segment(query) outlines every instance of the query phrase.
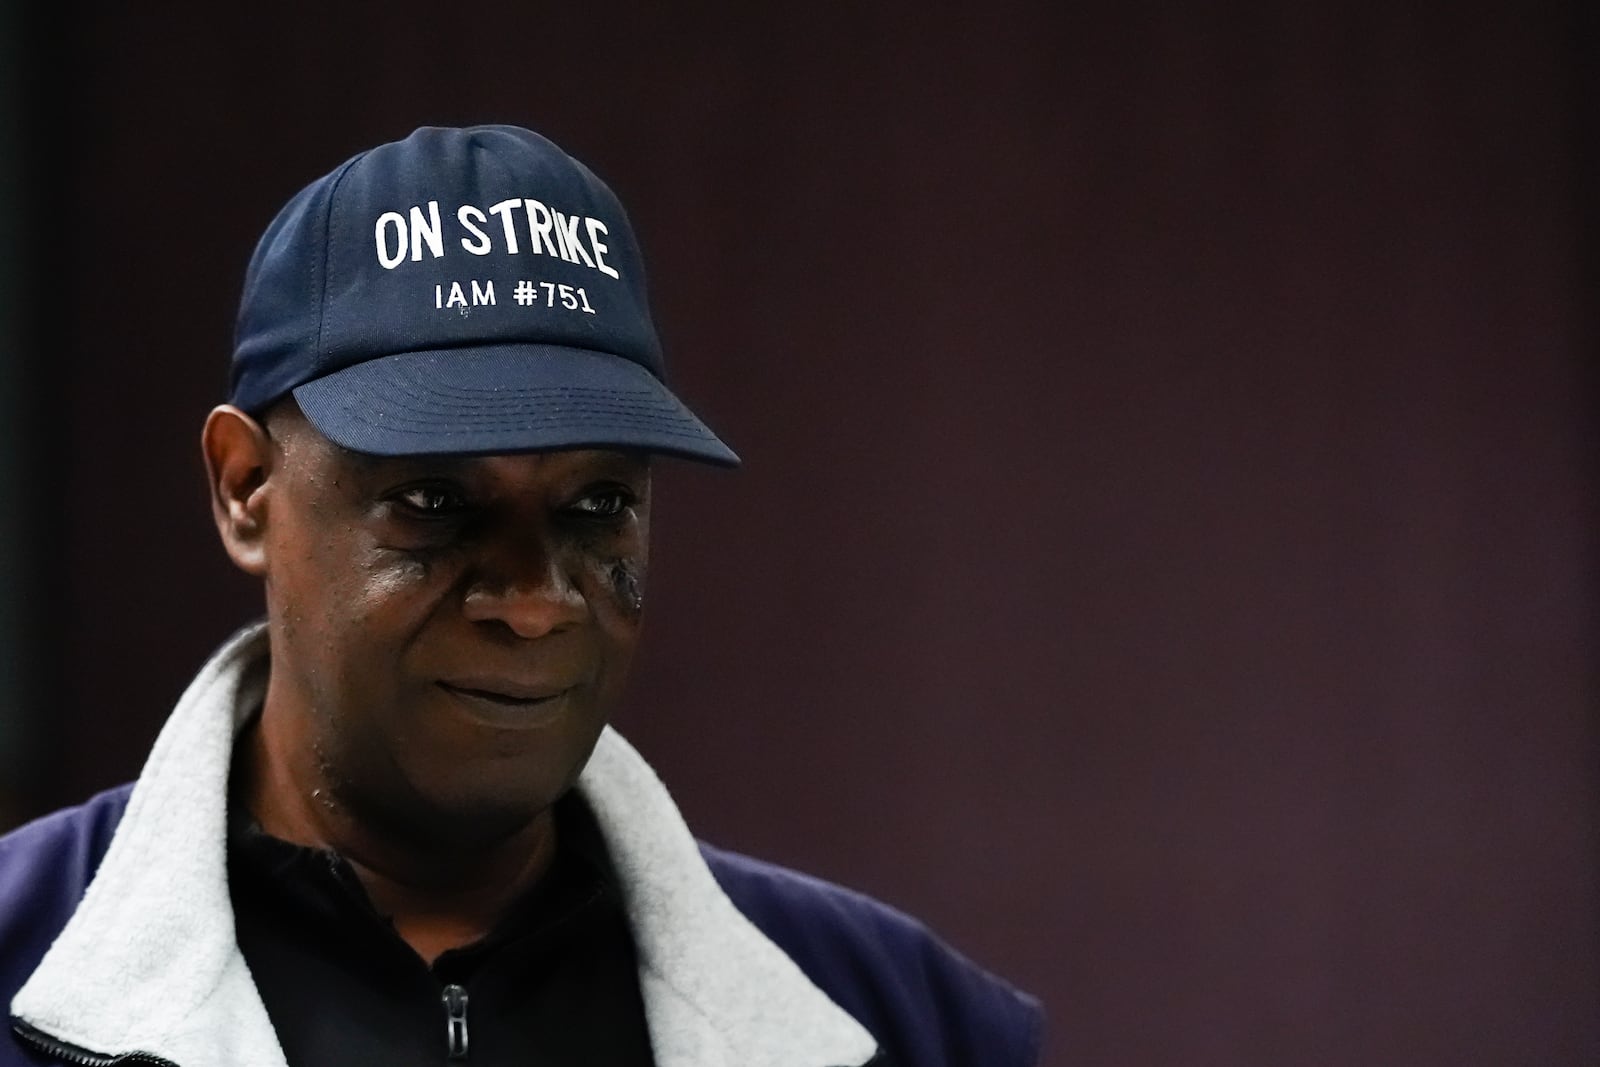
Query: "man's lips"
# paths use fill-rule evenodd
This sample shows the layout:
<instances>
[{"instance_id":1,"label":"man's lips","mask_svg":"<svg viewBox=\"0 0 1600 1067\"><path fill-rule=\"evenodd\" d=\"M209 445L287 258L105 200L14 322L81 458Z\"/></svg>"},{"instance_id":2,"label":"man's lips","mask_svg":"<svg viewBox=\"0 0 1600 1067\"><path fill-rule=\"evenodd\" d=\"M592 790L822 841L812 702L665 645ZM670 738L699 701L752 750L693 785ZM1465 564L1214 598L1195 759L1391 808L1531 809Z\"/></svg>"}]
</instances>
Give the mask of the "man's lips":
<instances>
[{"instance_id":1,"label":"man's lips","mask_svg":"<svg viewBox=\"0 0 1600 1067\"><path fill-rule=\"evenodd\" d=\"M472 677L437 681L437 688L448 697L451 704L471 722L495 730L517 730L544 729L576 709L571 698L579 685L532 683L515 679Z\"/></svg>"},{"instance_id":2,"label":"man's lips","mask_svg":"<svg viewBox=\"0 0 1600 1067\"><path fill-rule=\"evenodd\" d=\"M509 707L532 707L552 701L570 691L575 686L562 684L528 682L514 679L495 677L459 677L437 682L439 687L452 694L487 701Z\"/></svg>"}]
</instances>

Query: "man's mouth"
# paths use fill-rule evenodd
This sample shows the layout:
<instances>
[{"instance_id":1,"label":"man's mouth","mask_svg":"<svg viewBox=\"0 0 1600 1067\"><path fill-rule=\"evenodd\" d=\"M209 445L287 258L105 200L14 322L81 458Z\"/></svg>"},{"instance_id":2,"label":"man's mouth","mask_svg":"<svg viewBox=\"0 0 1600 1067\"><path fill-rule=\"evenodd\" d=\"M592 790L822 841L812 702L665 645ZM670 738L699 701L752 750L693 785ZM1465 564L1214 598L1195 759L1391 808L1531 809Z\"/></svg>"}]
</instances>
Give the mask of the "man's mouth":
<instances>
[{"instance_id":1,"label":"man's mouth","mask_svg":"<svg viewBox=\"0 0 1600 1067\"><path fill-rule=\"evenodd\" d=\"M573 686L545 685L534 685L507 679L481 679L473 678L437 681L438 687L455 696L499 706L510 710L535 708L555 702L571 690Z\"/></svg>"}]
</instances>

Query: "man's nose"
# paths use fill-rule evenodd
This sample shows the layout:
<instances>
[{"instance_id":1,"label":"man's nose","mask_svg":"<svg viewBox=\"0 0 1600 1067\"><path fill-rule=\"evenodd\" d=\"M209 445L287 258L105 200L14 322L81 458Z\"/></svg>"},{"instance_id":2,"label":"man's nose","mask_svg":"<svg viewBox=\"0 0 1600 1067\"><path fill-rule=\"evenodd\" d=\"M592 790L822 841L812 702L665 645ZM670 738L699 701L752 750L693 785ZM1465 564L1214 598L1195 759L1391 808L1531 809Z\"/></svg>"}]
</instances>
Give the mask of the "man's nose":
<instances>
[{"instance_id":1,"label":"man's nose","mask_svg":"<svg viewBox=\"0 0 1600 1067\"><path fill-rule=\"evenodd\" d=\"M493 558L485 561L464 597L464 614L472 622L501 622L520 638L533 639L577 625L586 618L587 604L577 584L561 565L556 553L524 543L497 551Z\"/></svg>"}]
</instances>

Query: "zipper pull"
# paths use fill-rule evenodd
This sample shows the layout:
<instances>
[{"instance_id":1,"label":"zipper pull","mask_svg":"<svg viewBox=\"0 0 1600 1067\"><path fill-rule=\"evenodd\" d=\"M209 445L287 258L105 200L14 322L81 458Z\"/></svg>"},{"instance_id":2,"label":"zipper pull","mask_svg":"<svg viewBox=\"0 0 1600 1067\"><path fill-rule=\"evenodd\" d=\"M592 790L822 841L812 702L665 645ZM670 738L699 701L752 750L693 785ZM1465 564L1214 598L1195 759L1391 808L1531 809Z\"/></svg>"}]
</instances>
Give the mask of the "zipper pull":
<instances>
[{"instance_id":1,"label":"zipper pull","mask_svg":"<svg viewBox=\"0 0 1600 1067\"><path fill-rule=\"evenodd\" d=\"M462 986L453 983L444 987L442 997L447 1016L447 1046L448 1058L453 1061L466 1060L468 1055L468 1034L466 1013L468 1004L468 994Z\"/></svg>"}]
</instances>

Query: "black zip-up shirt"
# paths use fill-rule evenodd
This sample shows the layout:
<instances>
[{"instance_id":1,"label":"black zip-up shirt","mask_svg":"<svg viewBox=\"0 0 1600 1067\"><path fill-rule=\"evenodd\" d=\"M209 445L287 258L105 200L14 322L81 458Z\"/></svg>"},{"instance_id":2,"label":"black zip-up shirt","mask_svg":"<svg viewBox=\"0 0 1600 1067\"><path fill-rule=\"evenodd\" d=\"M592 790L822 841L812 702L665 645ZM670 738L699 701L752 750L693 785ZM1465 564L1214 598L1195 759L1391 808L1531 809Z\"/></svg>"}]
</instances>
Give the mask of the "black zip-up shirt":
<instances>
[{"instance_id":1,"label":"black zip-up shirt","mask_svg":"<svg viewBox=\"0 0 1600 1067\"><path fill-rule=\"evenodd\" d=\"M291 1067L408 1067L412 1065L649 1067L653 1063L637 977L634 945L600 836L583 801L571 794L556 806L558 848L550 868L486 938L444 953L429 967L373 906L349 863L334 853L288 843L265 833L241 805L230 810L229 879L239 943Z\"/></svg>"}]
</instances>

